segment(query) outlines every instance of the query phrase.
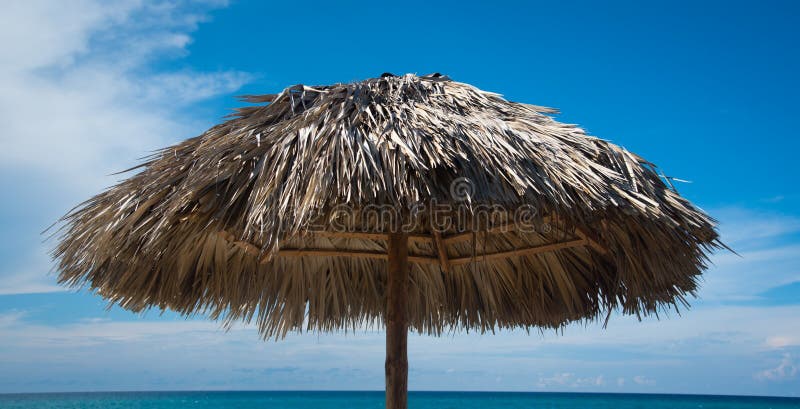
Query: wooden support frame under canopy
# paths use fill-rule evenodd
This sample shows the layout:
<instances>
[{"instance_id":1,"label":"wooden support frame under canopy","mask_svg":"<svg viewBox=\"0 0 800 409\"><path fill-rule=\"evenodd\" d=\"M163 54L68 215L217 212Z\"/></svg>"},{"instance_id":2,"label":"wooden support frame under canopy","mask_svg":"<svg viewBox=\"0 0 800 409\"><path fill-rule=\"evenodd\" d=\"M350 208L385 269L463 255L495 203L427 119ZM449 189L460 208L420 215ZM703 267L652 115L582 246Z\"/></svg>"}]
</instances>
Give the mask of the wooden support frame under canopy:
<instances>
[{"instance_id":1,"label":"wooden support frame under canopy","mask_svg":"<svg viewBox=\"0 0 800 409\"><path fill-rule=\"evenodd\" d=\"M502 251L452 258L448 254L449 245L455 242L463 242L471 239L477 235L472 232L465 232L447 235L435 230L428 235L417 234L412 236L407 234L406 241L419 241L433 243L436 250L435 255L411 254L406 255L409 263L436 264L445 272L449 271L451 266L466 264L474 262L550 252L574 247L589 246L601 254L606 254L607 250L594 240L588 238L586 234L579 229L574 229L574 237L555 242L547 243ZM260 263L268 263L272 257L341 257L389 260L389 251L363 251L350 249L324 248L281 248L276 252L258 259ZM392 237L393 233L370 232L348 232L320 231L306 233L307 235L334 238L367 240L388 242ZM249 242L238 240L231 233L224 231L219 231L219 236L252 255L258 255L262 254L261 247ZM517 229L512 225L505 225L482 232L490 234L500 231L513 231Z\"/></svg>"}]
</instances>

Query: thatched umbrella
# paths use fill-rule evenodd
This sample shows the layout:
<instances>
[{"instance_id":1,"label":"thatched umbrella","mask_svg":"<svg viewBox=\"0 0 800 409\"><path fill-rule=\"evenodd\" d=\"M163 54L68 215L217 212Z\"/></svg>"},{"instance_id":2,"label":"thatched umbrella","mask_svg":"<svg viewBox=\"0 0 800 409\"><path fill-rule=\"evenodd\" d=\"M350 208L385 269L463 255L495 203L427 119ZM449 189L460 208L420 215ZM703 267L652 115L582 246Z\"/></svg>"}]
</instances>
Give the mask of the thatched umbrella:
<instances>
[{"instance_id":1,"label":"thatched umbrella","mask_svg":"<svg viewBox=\"0 0 800 409\"><path fill-rule=\"evenodd\" d=\"M60 241L55 251L62 283L88 286L112 302L135 312L154 307L186 314L203 313L226 322L255 320L264 337L285 335L289 331L336 331L383 323L387 330L386 395L388 408L406 407L407 375L406 339L408 330L437 335L450 330L490 331L500 328L558 328L572 321L607 317L613 309L641 316L686 303L685 296L693 293L710 251L720 246L714 220L677 194L651 163L609 142L586 135L580 128L554 121L549 108L513 102L438 74L425 76L384 74L381 78L328 86L295 85L275 95L245 97L250 102L265 104L243 108L231 119L198 136L158 152L137 168L140 172L80 205L63 219Z\"/></svg>"}]
</instances>

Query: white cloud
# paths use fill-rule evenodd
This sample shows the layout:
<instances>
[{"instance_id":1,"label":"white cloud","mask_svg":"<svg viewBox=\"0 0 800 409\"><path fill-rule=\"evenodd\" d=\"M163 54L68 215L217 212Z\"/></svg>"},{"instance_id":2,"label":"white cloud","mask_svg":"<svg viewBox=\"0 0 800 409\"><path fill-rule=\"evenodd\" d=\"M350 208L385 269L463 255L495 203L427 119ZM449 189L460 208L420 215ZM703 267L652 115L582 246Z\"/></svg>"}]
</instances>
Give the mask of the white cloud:
<instances>
[{"instance_id":1,"label":"white cloud","mask_svg":"<svg viewBox=\"0 0 800 409\"><path fill-rule=\"evenodd\" d=\"M57 285L48 277L39 277L41 270L34 273L18 273L11 275L2 275L3 285L0 289L0 296L14 294L43 293L47 293L64 291L64 288Z\"/></svg>"},{"instance_id":2,"label":"white cloud","mask_svg":"<svg viewBox=\"0 0 800 409\"><path fill-rule=\"evenodd\" d=\"M768 381L781 381L795 378L798 373L798 366L795 362L790 354L787 353L782 356L780 363L776 367L758 372L755 376L756 379Z\"/></svg>"},{"instance_id":3,"label":"white cloud","mask_svg":"<svg viewBox=\"0 0 800 409\"><path fill-rule=\"evenodd\" d=\"M636 391L646 387L663 392L703 392L706 370L740 379L750 379L764 367L761 354L775 351L765 343L765 337L793 337L800 333L796 321L800 309L740 307L732 311L721 307L700 310L696 316L638 323L635 319L614 320L607 331L594 324L586 328L571 325L562 336L549 332L544 335L502 332L495 335L463 334L440 337L409 335L409 351L412 389L481 390L529 390ZM275 388L280 385L296 388L346 388L341 379L344 370L360 387L380 389L385 348L383 332L372 331L343 334L290 334L286 340L262 342L253 326L238 325L226 333L217 322L178 319L118 321L96 316L69 323L47 324L40 322L49 312L44 310L28 314L19 311L0 316L0 386L3 372L29 366L29 379L48 379L50 365L57 361L64 369L78 365L90 380L104 376L106 366L94 358L113 359L118 365L120 376L152 381L146 371L171 374L174 379L184 379L188 383L172 386L198 388L220 387L195 372L205 370L214 373L217 380L233 388ZM791 375L791 367L785 365L761 376ZM123 381L103 380L104 389L128 388ZM281 373L283 384L277 384L277 374L268 368L298 368L291 373ZM731 379L720 379L712 393L731 392L721 386ZM690 385L676 389L675 383L687 379ZM260 376L239 377L241 371L250 371ZM51 390L60 386L40 385L37 390ZM149 389L155 386L146 382L140 388ZM486 382L501 377L503 383ZM758 393L752 388L739 392ZM4 390L16 390L10 383ZM653 374L659 374L657 386ZM724 333L726 323L732 327Z\"/></svg>"},{"instance_id":4,"label":"white cloud","mask_svg":"<svg viewBox=\"0 0 800 409\"><path fill-rule=\"evenodd\" d=\"M765 239L773 239L800 231L800 218L793 216L777 213L754 211L740 207L728 207L726 208L713 209L710 213L720 221L720 230L723 241L737 249L748 249L758 245Z\"/></svg>"},{"instance_id":5,"label":"white cloud","mask_svg":"<svg viewBox=\"0 0 800 409\"><path fill-rule=\"evenodd\" d=\"M739 256L728 254L722 254L712 257L714 264L704 273L699 294L701 299L708 301L721 302L732 302L757 301L761 300L761 294L771 289L800 281L800 245L792 244L786 244L767 249L741 252Z\"/></svg>"},{"instance_id":6,"label":"white cloud","mask_svg":"<svg viewBox=\"0 0 800 409\"><path fill-rule=\"evenodd\" d=\"M578 381L578 384L585 383L596 386L602 386L606 384L604 377L600 374L599 376L587 378L583 378Z\"/></svg>"},{"instance_id":7,"label":"white cloud","mask_svg":"<svg viewBox=\"0 0 800 409\"><path fill-rule=\"evenodd\" d=\"M565 372L566 373L558 373L548 377L540 377L535 385L540 388L546 388L554 386L565 386L573 378L574 374Z\"/></svg>"},{"instance_id":8,"label":"white cloud","mask_svg":"<svg viewBox=\"0 0 800 409\"><path fill-rule=\"evenodd\" d=\"M17 311L1 314L0 315L0 329L11 327L17 325L25 315L23 312Z\"/></svg>"},{"instance_id":9,"label":"white cloud","mask_svg":"<svg viewBox=\"0 0 800 409\"><path fill-rule=\"evenodd\" d=\"M2 283L0 286L0 296L12 294L37 293L48 293L65 291L65 288L57 285L55 276L49 273L51 268L49 259L43 247L39 246L31 250L30 255L22 254L18 254L15 256L25 259L21 262L11 264L13 260L6 260L5 268L0 267L0 279ZM0 231L4 231L1 226ZM30 241L37 244L38 242Z\"/></svg>"},{"instance_id":10,"label":"white cloud","mask_svg":"<svg viewBox=\"0 0 800 409\"><path fill-rule=\"evenodd\" d=\"M48 173L51 183L65 183L77 186L81 194L110 182L104 175L123 169L147 152L196 131L200 121L176 117L181 107L206 98L235 90L249 77L245 74L233 71L212 73L186 71L172 72L152 72L146 67L156 57L174 57L186 52L189 35L205 17L207 7L187 8L176 2L45 2L35 0L11 3L11 12L2 13L8 24L0 24L0 35L6 60L0 69L0 86L4 91L0 97L0 119L4 124L4 148L0 154L5 167L24 168L28 171Z\"/></svg>"},{"instance_id":11,"label":"white cloud","mask_svg":"<svg viewBox=\"0 0 800 409\"><path fill-rule=\"evenodd\" d=\"M89 36L97 30L122 21L138 4L133 1L121 2L105 5L96 1L78 0L69 2L28 0L10 0L3 3L4 10L0 15L0 35L3 51L0 55L0 67L7 72L27 73L32 69L52 66L63 67L73 62L76 57L88 51Z\"/></svg>"},{"instance_id":12,"label":"white cloud","mask_svg":"<svg viewBox=\"0 0 800 409\"><path fill-rule=\"evenodd\" d=\"M634 317L613 315L606 330L598 323L582 326L576 325L570 326L559 334L548 332L541 337L544 344L580 346L606 346L624 348L634 348L657 352L666 359L675 351L679 353L689 345L695 353L710 353L717 354L734 353L744 347L750 350L760 350L774 347L766 340L772 338L795 345L795 340L800 339L800 306L753 307L749 306L723 306L701 307L684 311L681 316L673 314L660 320L653 317L640 321Z\"/></svg>"},{"instance_id":13,"label":"white cloud","mask_svg":"<svg viewBox=\"0 0 800 409\"><path fill-rule=\"evenodd\" d=\"M568 388L587 388L600 387L606 385L606 382L603 375L584 377L579 377L570 372L564 372L545 377L539 377L535 384L536 387L542 389L549 389L562 390Z\"/></svg>"},{"instance_id":14,"label":"white cloud","mask_svg":"<svg viewBox=\"0 0 800 409\"><path fill-rule=\"evenodd\" d=\"M722 240L740 254L736 255L725 250L711 256L712 266L704 273L699 293L701 299L716 302L734 302L758 300L760 294L772 288L800 281L800 245L792 237L800 232L800 219L791 215L753 211L742 208L725 208L711 211L711 214L720 219L721 235Z\"/></svg>"},{"instance_id":15,"label":"white cloud","mask_svg":"<svg viewBox=\"0 0 800 409\"><path fill-rule=\"evenodd\" d=\"M109 2L98 0L54 1L36 0L4 1L0 21L0 117L3 129L0 133L0 171L3 175L4 188L16 191L5 205L21 213L34 202L42 211L35 215L19 214L19 224L2 226L0 234L31 245L14 255L15 263L6 263L0 271L3 284L0 293L4 294L52 291L56 288L52 277L48 277L49 262L45 245L40 244L39 232L72 206L116 181L110 174L127 168L153 150L198 133L211 124L215 118L194 118L184 110L198 101L234 91L251 77L238 71L200 72L184 69L175 71L153 70L150 63L183 57L199 24L208 19L208 10L226 5L221 1L152 1L128 0Z\"/></svg>"},{"instance_id":16,"label":"white cloud","mask_svg":"<svg viewBox=\"0 0 800 409\"><path fill-rule=\"evenodd\" d=\"M769 348L778 349L782 349L791 346L796 346L800 345L799 339L791 337L785 336L773 336L766 339L765 343Z\"/></svg>"}]
</instances>

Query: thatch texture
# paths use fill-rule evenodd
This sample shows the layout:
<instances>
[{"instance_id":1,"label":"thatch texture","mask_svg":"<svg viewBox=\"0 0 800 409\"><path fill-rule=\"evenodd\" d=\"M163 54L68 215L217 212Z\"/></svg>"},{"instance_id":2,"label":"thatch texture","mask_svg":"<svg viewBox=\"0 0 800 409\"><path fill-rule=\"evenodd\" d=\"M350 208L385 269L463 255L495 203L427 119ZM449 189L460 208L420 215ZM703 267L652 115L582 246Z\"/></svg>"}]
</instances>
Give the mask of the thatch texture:
<instances>
[{"instance_id":1,"label":"thatch texture","mask_svg":"<svg viewBox=\"0 0 800 409\"><path fill-rule=\"evenodd\" d=\"M449 329L490 330L509 327L557 327L574 320L592 319L617 307L631 314L649 314L669 305L684 303L684 296L693 292L709 251L719 246L713 220L667 187L652 164L611 143L587 135L578 127L553 121L550 108L510 102L499 96L444 77L408 75L317 87L296 85L276 95L249 97L249 101L269 103L241 109L235 117L194 138L158 152L140 167L139 173L80 205L63 219L60 242L55 251L62 283L88 286L127 309L168 308L186 314L202 312L228 320L255 320L264 335L281 335L291 330L340 330L381 321L385 310L386 258L385 224L365 216L342 215L345 205L356 215L377 204L404 210L417 203L456 204L474 209L489 204L502 207L506 222L521 209L537 209L529 229L503 224L477 223L468 215L440 232L425 212L413 226L410 249L409 326L414 330L436 334ZM348 218L348 226L371 234L333 234L332 221ZM467 196L450 185L466 180L470 183ZM414 214L403 210L404 221Z\"/></svg>"}]
</instances>

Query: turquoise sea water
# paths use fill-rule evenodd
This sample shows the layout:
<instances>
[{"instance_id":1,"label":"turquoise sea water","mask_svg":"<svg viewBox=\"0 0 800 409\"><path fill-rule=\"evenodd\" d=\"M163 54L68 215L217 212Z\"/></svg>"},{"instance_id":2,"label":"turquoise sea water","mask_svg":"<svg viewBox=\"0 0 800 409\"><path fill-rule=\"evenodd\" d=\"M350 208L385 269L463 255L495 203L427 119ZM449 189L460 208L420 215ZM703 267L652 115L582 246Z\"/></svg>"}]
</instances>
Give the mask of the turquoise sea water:
<instances>
[{"instance_id":1,"label":"turquoise sea water","mask_svg":"<svg viewBox=\"0 0 800 409\"><path fill-rule=\"evenodd\" d=\"M0 409L58 409L62 408L79 409L109 409L114 408L147 409L204 408L226 409L231 408L287 409L383 408L383 392L288 392L142 392L96 393L28 394L0 395ZM800 408L800 398L785 398L689 395L553 393L435 392L411 392L409 398L409 408L429 409L472 409L554 408L565 409L588 408L666 408L672 409L695 408Z\"/></svg>"}]
</instances>

